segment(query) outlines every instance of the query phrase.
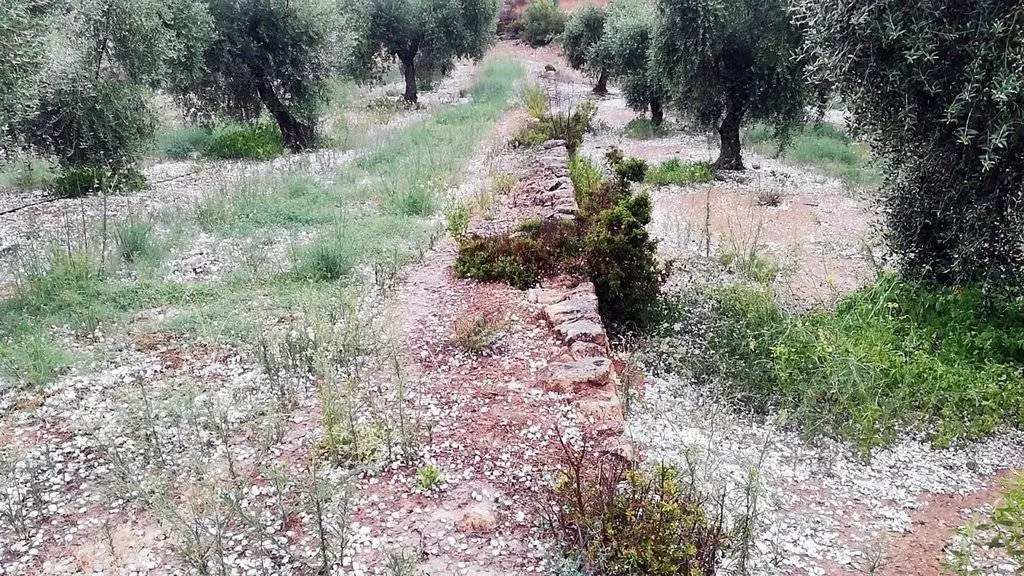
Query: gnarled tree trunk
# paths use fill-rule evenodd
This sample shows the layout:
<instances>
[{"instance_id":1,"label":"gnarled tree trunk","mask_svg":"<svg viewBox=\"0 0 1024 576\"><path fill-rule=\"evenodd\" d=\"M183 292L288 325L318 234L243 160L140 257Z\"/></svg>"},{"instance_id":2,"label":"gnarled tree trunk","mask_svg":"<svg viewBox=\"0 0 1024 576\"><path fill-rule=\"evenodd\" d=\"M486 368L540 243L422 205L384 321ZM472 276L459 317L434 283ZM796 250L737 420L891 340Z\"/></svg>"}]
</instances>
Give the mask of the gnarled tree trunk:
<instances>
[{"instance_id":1,"label":"gnarled tree trunk","mask_svg":"<svg viewBox=\"0 0 1024 576\"><path fill-rule=\"evenodd\" d=\"M659 126L663 123L664 115L663 107L660 99L656 98L652 98L649 103L651 114L652 125Z\"/></svg>"},{"instance_id":2,"label":"gnarled tree trunk","mask_svg":"<svg viewBox=\"0 0 1024 576\"><path fill-rule=\"evenodd\" d=\"M726 112L719 127L720 143L720 154L715 163L716 168L722 170L744 170L741 154L740 129L743 112L742 106L733 99L728 99L726 105Z\"/></svg>"},{"instance_id":3,"label":"gnarled tree trunk","mask_svg":"<svg viewBox=\"0 0 1024 576\"><path fill-rule=\"evenodd\" d=\"M409 104L416 104L418 99L415 68L415 52L406 52L399 55L399 59L402 65L405 84L404 100Z\"/></svg>"},{"instance_id":4,"label":"gnarled tree trunk","mask_svg":"<svg viewBox=\"0 0 1024 576\"><path fill-rule=\"evenodd\" d=\"M593 89L593 92L598 95L606 95L608 92L607 87L608 75L606 72L602 71L599 76L595 85Z\"/></svg>"},{"instance_id":5,"label":"gnarled tree trunk","mask_svg":"<svg viewBox=\"0 0 1024 576\"><path fill-rule=\"evenodd\" d=\"M298 152L312 148L315 142L315 128L310 124L299 120L291 113L280 99L268 81L262 80L257 83L257 92L262 102L270 112L280 129L284 145L290 150Z\"/></svg>"}]
</instances>

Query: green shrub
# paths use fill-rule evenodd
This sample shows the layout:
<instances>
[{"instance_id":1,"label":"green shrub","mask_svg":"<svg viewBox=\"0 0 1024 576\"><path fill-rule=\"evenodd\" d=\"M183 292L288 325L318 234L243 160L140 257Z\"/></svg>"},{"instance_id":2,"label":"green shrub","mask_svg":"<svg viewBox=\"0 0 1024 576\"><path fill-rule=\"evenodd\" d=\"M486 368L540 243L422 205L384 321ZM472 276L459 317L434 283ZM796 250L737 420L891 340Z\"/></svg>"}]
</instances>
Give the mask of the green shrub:
<instances>
[{"instance_id":1,"label":"green shrub","mask_svg":"<svg viewBox=\"0 0 1024 576\"><path fill-rule=\"evenodd\" d=\"M470 208L467 204L460 202L453 202L445 211L445 220L446 230L453 239L459 240L465 237L467 232L471 216Z\"/></svg>"},{"instance_id":2,"label":"green shrub","mask_svg":"<svg viewBox=\"0 0 1024 576\"><path fill-rule=\"evenodd\" d=\"M114 243L122 259L127 262L134 262L140 259L151 257L156 253L156 247L153 235L154 228L152 223L134 218L131 218L115 226L114 231Z\"/></svg>"},{"instance_id":3,"label":"green shrub","mask_svg":"<svg viewBox=\"0 0 1024 576\"><path fill-rule=\"evenodd\" d=\"M483 281L502 281L520 289L525 289L534 285L544 276L578 267L579 233L573 222L557 220L553 221L543 221L532 230L533 224L515 234L490 237L471 236L460 243L459 255L453 268L458 276Z\"/></svg>"},{"instance_id":4,"label":"green shrub","mask_svg":"<svg viewBox=\"0 0 1024 576\"><path fill-rule=\"evenodd\" d=\"M645 195L631 195L627 187L601 182L591 190L576 196L582 210L574 221L551 221L529 220L520 224L512 234L486 238L472 237L461 243L454 269L459 276L483 280L500 280L522 289L535 285L544 276L558 273L585 274L594 282L603 317L615 329L644 328L651 319L668 271L656 258L657 245L645 229L651 218L651 200ZM578 159L576 170L580 178L595 169Z\"/></svg>"},{"instance_id":5,"label":"green shrub","mask_svg":"<svg viewBox=\"0 0 1024 576\"><path fill-rule=\"evenodd\" d=\"M545 126L537 124L529 124L513 137L509 144L514 148L531 148L536 147L552 139Z\"/></svg>"},{"instance_id":6,"label":"green shrub","mask_svg":"<svg viewBox=\"0 0 1024 576\"><path fill-rule=\"evenodd\" d=\"M647 328L660 295L660 289L668 275L668 269L659 262L657 256L657 242L649 237L646 226L651 220L651 202L646 194L621 197L613 207L597 214L587 232L584 245L588 273L595 286L603 319L620 329Z\"/></svg>"},{"instance_id":7,"label":"green shrub","mask_svg":"<svg viewBox=\"0 0 1024 576\"><path fill-rule=\"evenodd\" d=\"M550 140L564 140L571 156L583 141L583 136L591 130L591 124L596 111L596 106L593 101L588 100L566 111L552 112L548 110L546 98L542 92L534 92L527 105L533 120L509 142L514 147L533 147ZM538 99L544 96L544 100Z\"/></svg>"},{"instance_id":8,"label":"green shrub","mask_svg":"<svg viewBox=\"0 0 1024 576\"><path fill-rule=\"evenodd\" d=\"M156 152L170 159L180 160L200 157L206 148L210 145L214 135L211 130L199 127L182 127L158 132L155 146Z\"/></svg>"},{"instance_id":9,"label":"green shrub","mask_svg":"<svg viewBox=\"0 0 1024 576\"><path fill-rule=\"evenodd\" d=\"M712 182L715 177L713 165L707 162L683 163L677 158L673 158L651 168L647 172L645 181L657 186L672 185L681 185Z\"/></svg>"},{"instance_id":10,"label":"green shrub","mask_svg":"<svg viewBox=\"0 0 1024 576\"><path fill-rule=\"evenodd\" d=\"M600 169L591 162L585 157L579 154L575 154L570 158L569 169L570 179L572 180L577 200L582 208L584 202L603 182L604 176Z\"/></svg>"},{"instance_id":11,"label":"green shrub","mask_svg":"<svg viewBox=\"0 0 1024 576\"><path fill-rule=\"evenodd\" d=\"M640 182L644 180L648 167L646 162L642 159L634 157L625 157L621 150L616 147L612 147L606 152L605 156L606 162L614 175L620 187L626 187L629 183Z\"/></svg>"},{"instance_id":12,"label":"green shrub","mask_svg":"<svg viewBox=\"0 0 1024 576\"><path fill-rule=\"evenodd\" d=\"M523 102L525 110L531 118L539 120L546 116L549 111L548 99L542 87L536 85L532 85L525 88L523 94Z\"/></svg>"},{"instance_id":13,"label":"green shrub","mask_svg":"<svg viewBox=\"0 0 1024 576\"><path fill-rule=\"evenodd\" d=\"M958 576L981 576L985 573L974 565L972 556L975 548L983 550L1000 549L1019 566L1024 566L1024 474L1019 473L1007 482L1008 489L1001 499L995 505L989 517L980 522L970 522L958 530L960 541L951 548L953 560L949 567L953 569Z\"/></svg>"},{"instance_id":14,"label":"green shrub","mask_svg":"<svg viewBox=\"0 0 1024 576\"><path fill-rule=\"evenodd\" d=\"M705 508L712 500L676 468L661 464L647 470L609 458L601 459L584 450L565 449L563 472L545 499L547 525L567 558L579 563L580 573L614 576L704 576L714 574L721 554L729 547L730 534L723 524L723 513Z\"/></svg>"},{"instance_id":15,"label":"green shrub","mask_svg":"<svg viewBox=\"0 0 1024 576\"><path fill-rule=\"evenodd\" d=\"M53 181L51 192L56 196L62 198L77 198L95 194L109 193L120 194L135 192L148 188L148 183L144 174L133 168L128 167L115 171L106 167L68 167Z\"/></svg>"},{"instance_id":16,"label":"green shrub","mask_svg":"<svg viewBox=\"0 0 1024 576\"><path fill-rule=\"evenodd\" d=\"M521 19L522 31L522 36L531 46L535 47L550 44L563 32L567 18L565 14L561 12L553 0L533 0L526 9Z\"/></svg>"},{"instance_id":17,"label":"green shrub","mask_svg":"<svg viewBox=\"0 0 1024 576\"><path fill-rule=\"evenodd\" d=\"M222 159L269 160L281 155L284 150L282 137L278 129L274 126L263 124L225 128L217 131L203 150L203 155L210 158Z\"/></svg>"},{"instance_id":18,"label":"green shrub","mask_svg":"<svg viewBox=\"0 0 1024 576\"><path fill-rule=\"evenodd\" d=\"M834 310L794 314L779 308L769 290L737 286L712 292L712 316L693 321L701 306L683 304L667 324L709 324L709 356L680 356L680 367L703 379L721 380L731 386L740 401L760 411L784 409L809 433L851 438L866 448L886 443L909 428L929 436L940 447L958 439L981 437L1003 424L1024 426L1024 378L1019 367L1024 363L1024 300L994 301L979 288L949 289L907 282L890 275L842 299Z\"/></svg>"}]
</instances>

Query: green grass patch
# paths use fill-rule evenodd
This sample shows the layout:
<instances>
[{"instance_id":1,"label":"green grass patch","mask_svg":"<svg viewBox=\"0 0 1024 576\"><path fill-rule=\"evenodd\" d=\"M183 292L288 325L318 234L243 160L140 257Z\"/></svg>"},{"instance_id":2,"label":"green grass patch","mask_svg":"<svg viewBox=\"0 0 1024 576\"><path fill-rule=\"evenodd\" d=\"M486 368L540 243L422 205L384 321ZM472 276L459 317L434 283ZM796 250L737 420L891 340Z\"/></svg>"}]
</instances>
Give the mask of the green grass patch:
<instances>
[{"instance_id":1,"label":"green grass patch","mask_svg":"<svg viewBox=\"0 0 1024 576\"><path fill-rule=\"evenodd\" d=\"M696 300L677 302L669 325L709 326L709 355L681 356L679 368L687 369L704 381L719 380L726 383L742 403L761 411L783 410L806 432L853 439L864 449L886 444L908 432L924 434L940 447L957 440L982 437L1002 425L1024 426L1024 374L1024 300L993 301L978 288L949 289L909 283L890 275L840 300L834 310L797 314L781 309L768 289L736 286L711 292L711 314Z\"/></svg>"},{"instance_id":2,"label":"green grass patch","mask_svg":"<svg viewBox=\"0 0 1024 576\"><path fill-rule=\"evenodd\" d=\"M130 218L118 223L113 227L113 235L115 246L121 258L126 262L133 263L145 260L152 260L159 254L159 248L155 238L153 223L137 218Z\"/></svg>"},{"instance_id":3,"label":"green grass patch","mask_svg":"<svg viewBox=\"0 0 1024 576\"><path fill-rule=\"evenodd\" d=\"M645 140L665 137L672 133L664 124L656 125L648 118L638 117L628 122L623 128L622 133L627 138L637 140Z\"/></svg>"},{"instance_id":4,"label":"green grass patch","mask_svg":"<svg viewBox=\"0 0 1024 576\"><path fill-rule=\"evenodd\" d=\"M229 125L215 130L211 138L204 146L202 153L205 157L216 159L239 159L263 161L272 159L283 154L284 150L282 137L276 125L265 124L242 126Z\"/></svg>"},{"instance_id":5,"label":"green grass patch","mask_svg":"<svg viewBox=\"0 0 1024 576\"><path fill-rule=\"evenodd\" d=\"M676 158L672 158L648 169L645 178L645 182L658 186L673 185L682 185L711 182L715 179L714 167L709 163L705 162L685 163Z\"/></svg>"},{"instance_id":6,"label":"green grass patch","mask_svg":"<svg viewBox=\"0 0 1024 576\"><path fill-rule=\"evenodd\" d=\"M34 385L44 384L68 367L73 359L53 337L50 327L65 327L82 336L90 336L99 328L122 322L129 315L139 310L167 305L209 300L211 292L202 287L137 280L130 284L118 282L101 266L97 259L84 252L54 251L45 261L26 273L13 296L0 301L0 368L9 376L25 384Z\"/></svg>"},{"instance_id":7,"label":"green grass patch","mask_svg":"<svg viewBox=\"0 0 1024 576\"><path fill-rule=\"evenodd\" d=\"M12 161L4 165L0 165L0 189L37 190L49 188L59 175L59 167L45 159L29 157Z\"/></svg>"},{"instance_id":8,"label":"green grass patch","mask_svg":"<svg viewBox=\"0 0 1024 576\"><path fill-rule=\"evenodd\" d=\"M294 229L330 224L338 218L340 207L347 198L348 189L340 187L328 187L308 177L294 174L249 178L240 182L220 196L207 201L197 207L196 218L202 230L233 235L239 235L269 228Z\"/></svg>"},{"instance_id":9,"label":"green grass patch","mask_svg":"<svg viewBox=\"0 0 1024 576\"><path fill-rule=\"evenodd\" d=\"M780 155L787 162L814 169L840 180L851 187L877 187L881 181L880 173L871 163L871 154L867 145L856 141L840 129L830 124L806 124L793 131L789 142L780 148L780 142L773 128L762 124L756 124L744 130L742 138L743 145L763 155L772 156Z\"/></svg>"},{"instance_id":10,"label":"green grass patch","mask_svg":"<svg viewBox=\"0 0 1024 576\"><path fill-rule=\"evenodd\" d=\"M165 128L157 132L152 153L156 155L165 157L174 160L179 160L199 158L214 138L214 134L212 130L206 128L194 126L183 126L185 127Z\"/></svg>"}]
</instances>

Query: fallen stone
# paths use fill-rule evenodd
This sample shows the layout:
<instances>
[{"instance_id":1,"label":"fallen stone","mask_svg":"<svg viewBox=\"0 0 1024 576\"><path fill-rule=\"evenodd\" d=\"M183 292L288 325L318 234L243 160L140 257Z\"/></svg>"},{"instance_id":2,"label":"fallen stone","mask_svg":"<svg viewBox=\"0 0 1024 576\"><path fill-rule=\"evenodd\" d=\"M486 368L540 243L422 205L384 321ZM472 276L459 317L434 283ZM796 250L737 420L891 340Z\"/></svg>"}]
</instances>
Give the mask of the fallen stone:
<instances>
[{"instance_id":1,"label":"fallen stone","mask_svg":"<svg viewBox=\"0 0 1024 576\"><path fill-rule=\"evenodd\" d=\"M574 215L578 212L578 205L574 202L567 202L558 204L553 207L554 211L559 214Z\"/></svg>"},{"instance_id":2,"label":"fallen stone","mask_svg":"<svg viewBox=\"0 0 1024 576\"><path fill-rule=\"evenodd\" d=\"M589 358L568 362L557 362L549 365L549 375L546 381L546 388L564 393L571 393L584 386L597 387L605 386L611 382L612 362L606 358Z\"/></svg>"},{"instance_id":3,"label":"fallen stone","mask_svg":"<svg viewBox=\"0 0 1024 576\"><path fill-rule=\"evenodd\" d=\"M544 305L553 304L562 301L565 297L565 293L555 290L540 288L528 289L527 296L528 301Z\"/></svg>"},{"instance_id":4,"label":"fallen stone","mask_svg":"<svg viewBox=\"0 0 1024 576\"><path fill-rule=\"evenodd\" d=\"M589 342L578 341L572 343L570 346L570 354L576 359L580 359L596 357L603 357L607 356L608 351L600 345Z\"/></svg>"},{"instance_id":5,"label":"fallen stone","mask_svg":"<svg viewBox=\"0 0 1024 576\"><path fill-rule=\"evenodd\" d=\"M494 529L497 523L497 515L493 507L485 503L476 503L463 510L459 515L456 521L456 529L461 532L470 533L490 532Z\"/></svg>"}]
</instances>

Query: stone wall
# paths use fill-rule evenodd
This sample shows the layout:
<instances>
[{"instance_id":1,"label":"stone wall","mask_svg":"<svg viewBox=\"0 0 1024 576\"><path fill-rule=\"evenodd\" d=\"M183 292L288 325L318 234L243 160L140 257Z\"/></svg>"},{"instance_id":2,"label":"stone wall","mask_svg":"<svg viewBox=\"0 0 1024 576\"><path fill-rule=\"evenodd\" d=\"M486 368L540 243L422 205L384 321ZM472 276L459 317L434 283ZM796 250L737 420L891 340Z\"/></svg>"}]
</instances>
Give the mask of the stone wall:
<instances>
[{"instance_id":1,"label":"stone wall","mask_svg":"<svg viewBox=\"0 0 1024 576\"><path fill-rule=\"evenodd\" d=\"M542 287L528 290L527 298L540 307L540 312L568 350L561 361L550 364L542 376L541 385L550 390L575 396L574 404L584 417L598 424L596 431L613 445L612 450L632 458L632 451L620 440L625 422L618 393L618 380L607 336L600 314L594 285L586 279L561 277L544 283ZM518 206L533 206L539 217L550 219L574 219L579 211L568 169L568 155L563 141L551 141L544 144L524 175L511 190Z\"/></svg>"}]
</instances>

